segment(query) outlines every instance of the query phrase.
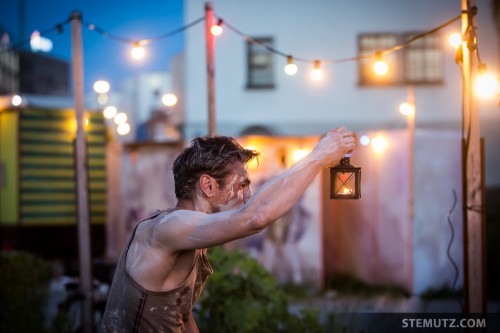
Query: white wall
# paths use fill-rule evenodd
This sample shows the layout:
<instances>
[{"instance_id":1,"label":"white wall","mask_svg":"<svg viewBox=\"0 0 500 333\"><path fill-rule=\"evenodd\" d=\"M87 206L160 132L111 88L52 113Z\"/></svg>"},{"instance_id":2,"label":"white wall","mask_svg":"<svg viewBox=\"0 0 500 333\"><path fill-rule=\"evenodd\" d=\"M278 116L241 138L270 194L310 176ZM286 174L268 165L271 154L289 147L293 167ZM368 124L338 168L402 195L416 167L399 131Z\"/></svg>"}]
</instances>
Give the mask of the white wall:
<instances>
[{"instance_id":1,"label":"white wall","mask_svg":"<svg viewBox=\"0 0 500 333\"><path fill-rule=\"evenodd\" d=\"M238 35L226 28L223 34L216 39L216 117L218 134L237 136L245 127L258 124L268 126L281 135L312 135L324 133L329 128L344 125L355 130L404 128L405 123L397 110L399 104L406 99L407 87L366 88L358 86L357 62L340 63L323 67L326 76L320 84L314 84L308 79L309 64L297 63L300 71L293 77L287 76L282 69L286 60L278 55L274 57L276 86L275 90L246 90L246 42ZM357 38L359 33L376 32L391 32L428 31L461 14L460 1L410 0L348 1L325 0L305 1L296 0L248 1L214 0L212 4L216 15L246 34L254 37L269 36L275 38L275 48L285 53L308 59L343 59L357 56ZM443 85L416 88L417 127L460 129L461 115L461 76L454 52L446 42L450 32L460 32L460 20L439 32L443 40L445 81ZM186 32L186 136L190 137L207 134L207 109L204 26L200 25ZM486 139L486 181L488 186L500 186L500 173L495 171L495 166L500 160L500 154L495 148L499 136L489 124L500 122L500 111L495 100L479 103L484 126L483 135ZM487 63L490 71L499 73L497 44L489 0L478 0L478 40L483 62ZM204 15L204 1L185 0L185 22L189 23Z\"/></svg>"}]
</instances>

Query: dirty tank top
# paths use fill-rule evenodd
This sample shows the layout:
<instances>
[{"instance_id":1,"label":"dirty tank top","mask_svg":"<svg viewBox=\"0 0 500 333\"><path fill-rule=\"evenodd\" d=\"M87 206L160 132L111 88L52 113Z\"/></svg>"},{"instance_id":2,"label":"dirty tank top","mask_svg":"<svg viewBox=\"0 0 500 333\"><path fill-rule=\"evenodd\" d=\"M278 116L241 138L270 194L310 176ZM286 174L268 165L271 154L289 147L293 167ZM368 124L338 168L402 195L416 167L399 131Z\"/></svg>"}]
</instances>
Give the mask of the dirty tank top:
<instances>
[{"instance_id":1,"label":"dirty tank top","mask_svg":"<svg viewBox=\"0 0 500 333\"><path fill-rule=\"evenodd\" d=\"M213 271L211 266L202 250L197 250L194 266L187 278L174 290L157 292L145 289L130 276L126 269L126 259L128 251L136 232L137 225L126 247L119 258L99 332L118 332L122 333L135 332L156 332L173 333L184 332L186 323L196 301L200 295L206 280ZM144 220L157 217L163 211L157 211L154 215Z\"/></svg>"}]
</instances>

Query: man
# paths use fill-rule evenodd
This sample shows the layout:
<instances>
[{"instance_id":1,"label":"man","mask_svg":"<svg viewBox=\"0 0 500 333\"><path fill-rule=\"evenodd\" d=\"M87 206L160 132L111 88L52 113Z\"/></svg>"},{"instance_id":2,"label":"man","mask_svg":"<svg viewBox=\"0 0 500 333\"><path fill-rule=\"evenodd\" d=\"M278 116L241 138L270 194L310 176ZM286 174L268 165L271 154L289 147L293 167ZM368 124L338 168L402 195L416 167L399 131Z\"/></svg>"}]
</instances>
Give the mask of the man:
<instances>
[{"instance_id":1,"label":"man","mask_svg":"<svg viewBox=\"0 0 500 333\"><path fill-rule=\"evenodd\" d=\"M233 139L228 137L198 138L175 160L173 167L176 194L178 202L175 208L159 211L137 225L128 244L119 259L100 329L103 332L198 332L192 313L192 309L201 292L205 282L212 269L206 257L206 248L215 246L259 232L275 221L295 204L305 190L323 168L337 164L341 158L355 147L353 134L343 127L330 131L321 139L311 153L284 172L268 181L250 198L250 181L245 164L257 156L257 152L243 148Z\"/></svg>"}]
</instances>

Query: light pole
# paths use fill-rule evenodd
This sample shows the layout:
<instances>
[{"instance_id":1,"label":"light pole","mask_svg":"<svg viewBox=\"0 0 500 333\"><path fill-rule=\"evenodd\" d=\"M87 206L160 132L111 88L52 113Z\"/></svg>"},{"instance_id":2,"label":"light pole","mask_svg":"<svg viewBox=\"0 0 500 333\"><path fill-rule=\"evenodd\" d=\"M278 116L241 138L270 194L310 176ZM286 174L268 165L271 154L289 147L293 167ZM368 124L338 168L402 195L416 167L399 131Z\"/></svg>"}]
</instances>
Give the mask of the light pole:
<instances>
[{"instance_id":1,"label":"light pole","mask_svg":"<svg viewBox=\"0 0 500 333\"><path fill-rule=\"evenodd\" d=\"M71 32L72 58L73 90L75 105L75 113L77 128L75 143L75 162L77 197L78 219L79 260L80 280L81 290L83 295L82 306L82 315L83 333L92 333L92 273L90 249L90 231L88 189L86 138L83 124L84 110L83 60L82 33L82 20L80 12L73 12L71 16Z\"/></svg>"},{"instance_id":2,"label":"light pole","mask_svg":"<svg viewBox=\"0 0 500 333\"><path fill-rule=\"evenodd\" d=\"M473 95L472 83L474 74L475 60L472 47L476 44L474 31L476 22L477 9L475 5L476 0L461 0L462 16L462 36L466 37L461 47L462 55L463 87L463 134L462 162L463 184L463 228L464 250L464 287L465 309L466 313L486 313L486 293L485 282L486 278L485 257L485 239L484 196L483 147L480 136L479 114L477 102Z\"/></svg>"},{"instance_id":3,"label":"light pole","mask_svg":"<svg viewBox=\"0 0 500 333\"><path fill-rule=\"evenodd\" d=\"M212 137L216 135L216 122L215 115L216 117L215 100L215 67L214 60L215 44L214 35L210 32L211 28L214 23L214 15L213 8L211 3L205 3L205 35L206 39L207 73L207 81L208 103L208 135Z\"/></svg>"}]
</instances>

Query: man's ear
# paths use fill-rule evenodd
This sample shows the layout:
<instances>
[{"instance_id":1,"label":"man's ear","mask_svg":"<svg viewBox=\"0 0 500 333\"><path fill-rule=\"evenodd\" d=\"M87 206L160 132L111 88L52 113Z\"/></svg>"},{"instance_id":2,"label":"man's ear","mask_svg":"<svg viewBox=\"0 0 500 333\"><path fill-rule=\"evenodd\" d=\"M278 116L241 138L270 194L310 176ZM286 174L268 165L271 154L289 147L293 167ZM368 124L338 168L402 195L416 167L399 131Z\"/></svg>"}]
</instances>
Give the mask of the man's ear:
<instances>
[{"instance_id":1,"label":"man's ear","mask_svg":"<svg viewBox=\"0 0 500 333\"><path fill-rule=\"evenodd\" d=\"M215 179L207 174L204 174L200 176L199 183L200 190L208 197L212 197L215 192L217 183Z\"/></svg>"}]
</instances>

